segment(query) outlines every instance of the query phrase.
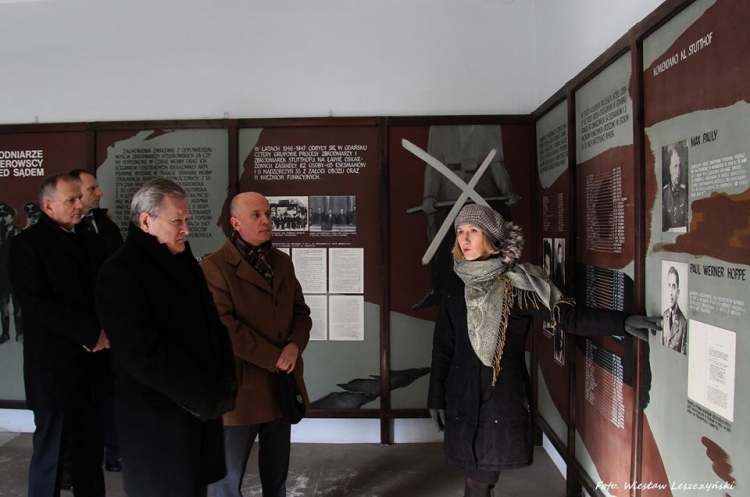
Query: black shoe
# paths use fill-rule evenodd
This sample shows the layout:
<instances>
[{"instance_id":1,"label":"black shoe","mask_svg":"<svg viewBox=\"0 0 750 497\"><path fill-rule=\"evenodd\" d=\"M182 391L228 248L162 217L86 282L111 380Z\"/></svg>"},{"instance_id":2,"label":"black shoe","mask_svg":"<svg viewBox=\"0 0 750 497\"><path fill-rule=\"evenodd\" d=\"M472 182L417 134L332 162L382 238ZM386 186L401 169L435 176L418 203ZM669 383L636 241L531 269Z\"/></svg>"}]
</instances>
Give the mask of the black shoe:
<instances>
[{"instance_id":1,"label":"black shoe","mask_svg":"<svg viewBox=\"0 0 750 497\"><path fill-rule=\"evenodd\" d=\"M8 333L2 333L4 334L0 335L0 344L4 343L10 340L10 337Z\"/></svg>"},{"instance_id":2,"label":"black shoe","mask_svg":"<svg viewBox=\"0 0 750 497\"><path fill-rule=\"evenodd\" d=\"M105 470L109 472L121 472L122 470L122 466L121 461L118 457L118 459L114 459L105 461Z\"/></svg>"}]
</instances>

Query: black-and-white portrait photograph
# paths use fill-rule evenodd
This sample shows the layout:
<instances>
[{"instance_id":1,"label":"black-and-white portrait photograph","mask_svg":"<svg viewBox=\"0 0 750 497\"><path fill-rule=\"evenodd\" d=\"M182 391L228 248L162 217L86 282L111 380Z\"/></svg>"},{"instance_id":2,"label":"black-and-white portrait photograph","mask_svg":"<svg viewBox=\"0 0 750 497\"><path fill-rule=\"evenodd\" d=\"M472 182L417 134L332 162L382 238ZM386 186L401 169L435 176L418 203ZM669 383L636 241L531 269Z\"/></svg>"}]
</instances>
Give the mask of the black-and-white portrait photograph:
<instances>
[{"instance_id":1,"label":"black-and-white portrait photograph","mask_svg":"<svg viewBox=\"0 0 750 497\"><path fill-rule=\"evenodd\" d=\"M560 290L564 290L566 281L565 268L565 238L555 238L553 246L554 252L553 258L554 262L554 270L552 279L555 284Z\"/></svg>"},{"instance_id":2,"label":"black-and-white portrait photograph","mask_svg":"<svg viewBox=\"0 0 750 497\"><path fill-rule=\"evenodd\" d=\"M15 331L15 341L19 342L23 340L21 321L21 310L12 291L9 278L10 244L13 238L23 230L15 224L17 210L10 205L0 202L0 314L2 322L2 332L0 336L0 344L10 341L12 337L12 331Z\"/></svg>"},{"instance_id":3,"label":"black-and-white portrait photograph","mask_svg":"<svg viewBox=\"0 0 750 497\"><path fill-rule=\"evenodd\" d=\"M686 140L662 147L662 231L670 231L683 232L687 231L688 217L688 150Z\"/></svg>"},{"instance_id":4,"label":"black-and-white portrait photograph","mask_svg":"<svg viewBox=\"0 0 750 497\"><path fill-rule=\"evenodd\" d=\"M688 342L688 323L686 314L688 307L688 264L669 261L662 261L662 277L663 287L662 298L663 318L662 345L686 355Z\"/></svg>"},{"instance_id":5,"label":"black-and-white portrait photograph","mask_svg":"<svg viewBox=\"0 0 750 497\"><path fill-rule=\"evenodd\" d=\"M565 344L565 333L558 325L554 332L554 350L553 354L555 362L563 366L565 365L565 358L564 354Z\"/></svg>"},{"instance_id":6,"label":"black-and-white portrait photograph","mask_svg":"<svg viewBox=\"0 0 750 497\"><path fill-rule=\"evenodd\" d=\"M356 221L357 215L356 196L310 196L310 206L311 211L310 218L310 231L321 231L356 232Z\"/></svg>"},{"instance_id":7,"label":"black-and-white portrait photograph","mask_svg":"<svg viewBox=\"0 0 750 497\"><path fill-rule=\"evenodd\" d=\"M308 197L290 196L278 196L274 197L267 197L270 205L274 231L306 231L308 228Z\"/></svg>"},{"instance_id":8,"label":"black-and-white portrait photograph","mask_svg":"<svg viewBox=\"0 0 750 497\"><path fill-rule=\"evenodd\" d=\"M546 276L552 281L554 273L554 238L543 238L542 265L543 270ZM542 329L545 335L551 339L553 336L553 329L550 323L543 323Z\"/></svg>"},{"instance_id":9,"label":"black-and-white portrait photograph","mask_svg":"<svg viewBox=\"0 0 750 497\"><path fill-rule=\"evenodd\" d=\"M554 238L543 238L543 254L542 267L546 276L552 281L553 275L553 248Z\"/></svg>"}]
</instances>

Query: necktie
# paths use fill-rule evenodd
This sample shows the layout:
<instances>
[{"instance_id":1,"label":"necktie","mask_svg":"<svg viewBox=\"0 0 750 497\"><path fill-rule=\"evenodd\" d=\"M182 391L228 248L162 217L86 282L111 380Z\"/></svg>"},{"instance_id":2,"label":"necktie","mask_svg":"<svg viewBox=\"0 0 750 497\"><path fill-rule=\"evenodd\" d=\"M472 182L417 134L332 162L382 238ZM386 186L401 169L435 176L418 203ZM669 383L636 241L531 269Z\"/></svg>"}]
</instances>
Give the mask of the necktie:
<instances>
[{"instance_id":1,"label":"necktie","mask_svg":"<svg viewBox=\"0 0 750 497\"><path fill-rule=\"evenodd\" d=\"M92 215L88 215L81 217L84 222L86 231L91 232L96 234L97 230Z\"/></svg>"}]
</instances>

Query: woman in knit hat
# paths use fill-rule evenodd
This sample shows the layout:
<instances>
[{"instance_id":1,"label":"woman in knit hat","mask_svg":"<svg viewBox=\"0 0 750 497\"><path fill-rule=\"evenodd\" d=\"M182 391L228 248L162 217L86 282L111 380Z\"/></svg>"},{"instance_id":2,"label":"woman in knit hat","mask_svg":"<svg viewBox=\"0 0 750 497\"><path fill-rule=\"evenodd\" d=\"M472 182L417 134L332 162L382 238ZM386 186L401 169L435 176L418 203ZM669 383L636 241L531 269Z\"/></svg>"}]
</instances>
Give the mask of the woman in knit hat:
<instances>
[{"instance_id":1,"label":"woman in knit hat","mask_svg":"<svg viewBox=\"0 0 750 497\"><path fill-rule=\"evenodd\" d=\"M445 429L444 448L448 463L464 468L466 497L488 496L503 469L527 466L531 463L533 447L531 438L530 383L525 361L526 336L533 317L539 317L549 326L580 335L622 335L626 332L645 339L648 329L658 331L660 319L629 315L618 311L586 308L563 296L539 266L519 262L524 242L520 228L489 207L471 204L462 208L455 221L454 271L447 282L434 334L428 408L439 430Z\"/></svg>"}]
</instances>

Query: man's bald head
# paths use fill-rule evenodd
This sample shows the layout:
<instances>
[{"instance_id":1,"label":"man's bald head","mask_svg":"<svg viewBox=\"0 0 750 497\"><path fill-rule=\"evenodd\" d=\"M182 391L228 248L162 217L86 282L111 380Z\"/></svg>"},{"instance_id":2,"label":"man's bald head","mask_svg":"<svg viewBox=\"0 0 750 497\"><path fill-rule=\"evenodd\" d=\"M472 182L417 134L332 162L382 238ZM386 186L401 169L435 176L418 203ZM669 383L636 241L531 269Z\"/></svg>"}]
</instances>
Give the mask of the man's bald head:
<instances>
[{"instance_id":1,"label":"man's bald head","mask_svg":"<svg viewBox=\"0 0 750 497\"><path fill-rule=\"evenodd\" d=\"M232 200L230 204L230 216L236 216L239 209L249 201L264 201L268 203L267 199L261 194L256 192L244 192L235 196Z\"/></svg>"},{"instance_id":2,"label":"man's bald head","mask_svg":"<svg viewBox=\"0 0 750 497\"><path fill-rule=\"evenodd\" d=\"M232 227L240 236L243 240L253 246L258 246L270 240L272 232L272 221L269 202L263 195L255 192L246 192L236 195L230 204L230 223Z\"/></svg>"}]
</instances>

